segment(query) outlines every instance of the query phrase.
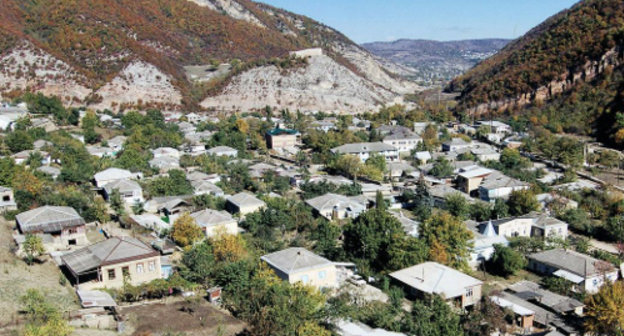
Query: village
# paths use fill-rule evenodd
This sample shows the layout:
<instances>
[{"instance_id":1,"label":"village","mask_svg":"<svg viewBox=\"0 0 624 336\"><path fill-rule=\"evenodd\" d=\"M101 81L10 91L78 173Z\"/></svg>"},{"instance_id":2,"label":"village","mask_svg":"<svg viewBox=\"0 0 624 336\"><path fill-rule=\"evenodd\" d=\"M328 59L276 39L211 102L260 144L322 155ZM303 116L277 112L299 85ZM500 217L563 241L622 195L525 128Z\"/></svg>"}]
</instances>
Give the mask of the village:
<instances>
[{"instance_id":1,"label":"village","mask_svg":"<svg viewBox=\"0 0 624 336\"><path fill-rule=\"evenodd\" d=\"M229 116L149 110L118 113L64 108L41 94L28 102L4 103L0 110L0 128L5 131L0 181L3 247L0 281L9 285L0 296L8 304L1 310L3 328L20 325L23 296L41 296L64 303L63 319L75 330L87 330L92 334L163 335L169 329L195 335L235 335L259 320L245 294L278 287L287 293L308 287L314 299L329 305L341 302L352 313L331 317L337 335L405 335L384 330L393 318L375 319L375 314L406 315L419 301L441 300L451 316L476 316L490 310L498 312L482 318L499 318L495 327L504 334L581 335L586 297L620 277L623 193L593 175L598 171L614 172L620 153L496 120L465 121L417 117L396 106L376 115L305 114L274 110ZM29 274L31 284L20 284L19 275ZM270 281L274 277L285 282L279 286ZM599 221L600 231L590 230Z\"/></svg>"}]
</instances>

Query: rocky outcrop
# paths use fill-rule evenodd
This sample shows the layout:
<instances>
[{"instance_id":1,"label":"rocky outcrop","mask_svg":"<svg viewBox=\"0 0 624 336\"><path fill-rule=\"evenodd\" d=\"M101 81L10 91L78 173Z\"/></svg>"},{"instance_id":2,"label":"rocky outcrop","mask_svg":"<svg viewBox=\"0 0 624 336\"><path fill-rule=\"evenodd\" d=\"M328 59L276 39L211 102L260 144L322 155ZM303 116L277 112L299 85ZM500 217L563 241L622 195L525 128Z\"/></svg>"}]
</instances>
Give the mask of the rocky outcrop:
<instances>
[{"instance_id":1,"label":"rocky outcrop","mask_svg":"<svg viewBox=\"0 0 624 336\"><path fill-rule=\"evenodd\" d=\"M250 70L233 78L230 83L219 96L208 98L201 103L202 107L228 112L245 111L263 108L267 105L279 108L287 108L306 112L317 111L333 112L346 114L363 112L373 110L385 103L401 102L396 94L377 85L357 75L328 56L313 56L308 59L308 65L300 68L280 71L276 66L264 66Z\"/></svg>"},{"instance_id":2,"label":"rocky outcrop","mask_svg":"<svg viewBox=\"0 0 624 336\"><path fill-rule=\"evenodd\" d=\"M516 97L484 103L468 108L467 111L469 114L480 115L493 111L503 111L508 109L519 108L529 105L546 101L552 99L561 94L566 92L571 89L580 82L588 82L592 80L602 73L607 69L611 69L624 63L623 50L620 48L612 48L603 55L599 60L593 61L587 61L580 69L572 71L568 71L562 74L547 84L536 89L530 92L526 92Z\"/></svg>"},{"instance_id":3,"label":"rocky outcrop","mask_svg":"<svg viewBox=\"0 0 624 336\"><path fill-rule=\"evenodd\" d=\"M266 28L266 26L251 12L238 2L234 0L189 0L199 5L200 6L207 7L213 10L225 13L235 19L242 20L256 25L260 27Z\"/></svg>"},{"instance_id":4,"label":"rocky outcrop","mask_svg":"<svg viewBox=\"0 0 624 336\"><path fill-rule=\"evenodd\" d=\"M67 104L72 104L83 100L92 91L85 86L87 79L73 71L70 66L51 55L33 46L29 42L25 42L0 57L0 97L2 92L14 90L25 90L30 89L38 91L48 95L54 95L58 96Z\"/></svg>"}]
</instances>

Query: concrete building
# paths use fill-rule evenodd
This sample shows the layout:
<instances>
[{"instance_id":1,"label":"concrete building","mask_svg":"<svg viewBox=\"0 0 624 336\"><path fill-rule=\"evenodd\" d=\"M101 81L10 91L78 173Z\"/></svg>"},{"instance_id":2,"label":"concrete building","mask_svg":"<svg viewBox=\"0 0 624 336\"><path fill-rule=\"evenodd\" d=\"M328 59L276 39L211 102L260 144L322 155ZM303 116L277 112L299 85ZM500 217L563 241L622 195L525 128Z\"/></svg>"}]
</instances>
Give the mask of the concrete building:
<instances>
[{"instance_id":1,"label":"concrete building","mask_svg":"<svg viewBox=\"0 0 624 336\"><path fill-rule=\"evenodd\" d=\"M226 204L226 208L231 214L238 213L244 216L245 215L257 211L266 206L265 202L259 199L252 194L247 192L242 192L231 196L227 198Z\"/></svg>"},{"instance_id":2,"label":"concrete building","mask_svg":"<svg viewBox=\"0 0 624 336\"><path fill-rule=\"evenodd\" d=\"M123 236L125 237L113 237L62 256L61 259L74 278L75 283L79 289L87 290L97 288L123 288L125 278L131 285L138 285L161 278L160 254L155 250L137 239Z\"/></svg>"},{"instance_id":3,"label":"concrete building","mask_svg":"<svg viewBox=\"0 0 624 336\"><path fill-rule=\"evenodd\" d=\"M120 194L121 198L125 203L129 205L133 205L137 203L143 203L144 201L142 188L137 182L132 180L122 179L123 180L118 180L105 184L103 188L106 200L110 200L111 195L113 194L114 190L118 190Z\"/></svg>"},{"instance_id":4,"label":"concrete building","mask_svg":"<svg viewBox=\"0 0 624 336\"><path fill-rule=\"evenodd\" d=\"M44 241L44 245L48 251L60 249L66 249L72 246L86 245L88 241L86 234L85 220L72 208L63 206L44 206L17 214L15 219L18 228L21 234L39 234L47 237Z\"/></svg>"},{"instance_id":5,"label":"concrete building","mask_svg":"<svg viewBox=\"0 0 624 336\"><path fill-rule=\"evenodd\" d=\"M200 211L192 213L191 215L195 220L198 226L200 226L208 238L214 237L219 234L223 234L238 235L238 224L236 219L231 216L227 211L219 211L211 209L205 209Z\"/></svg>"},{"instance_id":6,"label":"concrete building","mask_svg":"<svg viewBox=\"0 0 624 336\"><path fill-rule=\"evenodd\" d=\"M218 146L211 148L206 151L207 154L217 156L222 156L237 157L238 155L238 150L228 146Z\"/></svg>"},{"instance_id":7,"label":"concrete building","mask_svg":"<svg viewBox=\"0 0 624 336\"><path fill-rule=\"evenodd\" d=\"M303 248L294 247L283 250L262 256L261 259L269 265L275 272L278 277L293 284L298 282L318 288L334 288L338 287L338 280L336 268L334 263Z\"/></svg>"},{"instance_id":8,"label":"concrete building","mask_svg":"<svg viewBox=\"0 0 624 336\"><path fill-rule=\"evenodd\" d=\"M529 189L530 185L527 183L505 175L502 172L494 171L484 178L481 185L479 187L479 195L482 200L489 202L493 202L497 199L506 199L515 191Z\"/></svg>"},{"instance_id":9,"label":"concrete building","mask_svg":"<svg viewBox=\"0 0 624 336\"><path fill-rule=\"evenodd\" d=\"M457 176L457 185L459 189L468 194L478 190L483 180L493 172L493 170L482 167L477 166L467 170L461 169L461 172Z\"/></svg>"},{"instance_id":10,"label":"concrete building","mask_svg":"<svg viewBox=\"0 0 624 336\"><path fill-rule=\"evenodd\" d=\"M442 150L446 152L449 152L456 151L464 149L468 149L473 146L472 145L471 143L466 141L461 138L451 138L453 139L447 141L442 144Z\"/></svg>"},{"instance_id":11,"label":"concrete building","mask_svg":"<svg viewBox=\"0 0 624 336\"><path fill-rule=\"evenodd\" d=\"M412 297L423 297L424 294L434 295L438 295L444 300L451 303L455 306L463 309L473 305L480 301L482 294L481 289L482 285L481 281L463 273L435 262L427 262L407 268L389 274L389 276L403 286Z\"/></svg>"},{"instance_id":12,"label":"concrete building","mask_svg":"<svg viewBox=\"0 0 624 336\"><path fill-rule=\"evenodd\" d=\"M393 146L401 153L409 153L416 148L418 144L422 141L421 137L412 132L408 129L405 129L405 131L399 132L393 132L383 138L383 143L388 144Z\"/></svg>"},{"instance_id":13,"label":"concrete building","mask_svg":"<svg viewBox=\"0 0 624 336\"><path fill-rule=\"evenodd\" d=\"M296 146L298 138L301 135L296 130L276 128L267 131L265 136L267 147L271 149L283 148Z\"/></svg>"},{"instance_id":14,"label":"concrete building","mask_svg":"<svg viewBox=\"0 0 624 336\"><path fill-rule=\"evenodd\" d=\"M336 154L345 154L354 155L360 158L361 161L364 162L373 154L378 154L384 157L388 161L395 161L399 159L399 154L398 150L394 146L381 142L373 142L371 143L353 143L347 144L331 149L332 152Z\"/></svg>"},{"instance_id":15,"label":"concrete building","mask_svg":"<svg viewBox=\"0 0 624 336\"><path fill-rule=\"evenodd\" d=\"M492 221L488 221L485 226L480 226L479 223L472 221L465 221L466 225L473 233L473 246L470 252L471 259L470 262L470 266L474 268L486 261L490 259L494 252L494 245L500 245L507 246L509 243L505 236L500 235L497 233Z\"/></svg>"},{"instance_id":16,"label":"concrete building","mask_svg":"<svg viewBox=\"0 0 624 336\"><path fill-rule=\"evenodd\" d=\"M5 213L9 211L17 210L17 206L14 197L13 191L11 188L0 186L0 212Z\"/></svg>"},{"instance_id":17,"label":"concrete building","mask_svg":"<svg viewBox=\"0 0 624 336\"><path fill-rule=\"evenodd\" d=\"M329 220L337 219L352 218L352 219L357 218L360 214L366 210L366 204L363 204L357 199L341 195L330 193L306 200L306 204L310 205L314 210L315 213Z\"/></svg>"},{"instance_id":18,"label":"concrete building","mask_svg":"<svg viewBox=\"0 0 624 336\"><path fill-rule=\"evenodd\" d=\"M574 251L561 249L555 249L532 254L528 256L529 263L528 268L533 271L542 274L558 276L574 283L579 290L584 290L589 293L596 293L604 283L604 279L615 282L618 278L618 271L612 264Z\"/></svg>"},{"instance_id":19,"label":"concrete building","mask_svg":"<svg viewBox=\"0 0 624 336\"><path fill-rule=\"evenodd\" d=\"M104 187L107 184L116 181L120 180L141 179L144 175L141 173L134 173L129 171L129 170L117 168L109 168L99 172L94 175L95 185L100 188Z\"/></svg>"}]
</instances>

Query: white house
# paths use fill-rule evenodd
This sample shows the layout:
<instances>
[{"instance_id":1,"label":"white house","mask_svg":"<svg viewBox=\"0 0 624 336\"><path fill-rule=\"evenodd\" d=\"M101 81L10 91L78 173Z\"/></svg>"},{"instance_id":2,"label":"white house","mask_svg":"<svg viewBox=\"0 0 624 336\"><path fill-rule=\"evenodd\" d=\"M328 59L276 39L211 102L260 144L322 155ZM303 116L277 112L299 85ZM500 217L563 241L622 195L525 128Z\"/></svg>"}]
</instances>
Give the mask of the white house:
<instances>
[{"instance_id":1,"label":"white house","mask_svg":"<svg viewBox=\"0 0 624 336\"><path fill-rule=\"evenodd\" d=\"M384 157L388 161L394 161L399 159L399 152L397 148L391 145L381 142L373 142L371 143L353 143L347 144L331 149L332 152L336 154L347 154L354 155L360 158L361 161L364 162L373 154L378 154Z\"/></svg>"},{"instance_id":2,"label":"white house","mask_svg":"<svg viewBox=\"0 0 624 336\"><path fill-rule=\"evenodd\" d=\"M154 158L167 157L171 157L179 159L181 155L179 151L177 149L169 147L161 147L156 149L152 150L153 156Z\"/></svg>"},{"instance_id":3,"label":"white house","mask_svg":"<svg viewBox=\"0 0 624 336\"><path fill-rule=\"evenodd\" d=\"M141 179L144 175L141 173L134 173L129 171L129 170L117 168L109 168L95 174L94 177L95 185L100 188L109 183L115 181L120 180L137 179Z\"/></svg>"},{"instance_id":4,"label":"white house","mask_svg":"<svg viewBox=\"0 0 624 336\"><path fill-rule=\"evenodd\" d=\"M136 203L142 203L146 200L144 200L141 186L134 180L120 179L122 180L116 180L106 184L103 187L106 199L109 200L114 190L118 190L123 201L127 204L132 205Z\"/></svg>"},{"instance_id":5,"label":"white house","mask_svg":"<svg viewBox=\"0 0 624 336\"><path fill-rule=\"evenodd\" d=\"M442 146L442 150L447 152L451 151L456 151L470 148L474 145L472 143L456 137L443 143Z\"/></svg>"},{"instance_id":6,"label":"white house","mask_svg":"<svg viewBox=\"0 0 624 336\"><path fill-rule=\"evenodd\" d=\"M529 189L529 184L514 178L509 177L498 171L493 171L490 175L486 176L479 187L479 195L482 200L490 202L493 202L497 199L506 199L515 191Z\"/></svg>"},{"instance_id":7,"label":"white house","mask_svg":"<svg viewBox=\"0 0 624 336\"><path fill-rule=\"evenodd\" d=\"M393 146L401 153L409 153L416 148L418 144L422 141L421 137L415 134L410 131L406 132L399 132L393 133L383 138L383 143L388 144Z\"/></svg>"},{"instance_id":8,"label":"white house","mask_svg":"<svg viewBox=\"0 0 624 336\"><path fill-rule=\"evenodd\" d=\"M238 155L238 150L228 146L217 146L207 150L207 154L212 155L218 156L222 156L237 157Z\"/></svg>"},{"instance_id":9,"label":"white house","mask_svg":"<svg viewBox=\"0 0 624 336\"><path fill-rule=\"evenodd\" d=\"M238 234L238 225L237 220L232 217L227 211L219 211L211 209L206 209L190 214L196 221L197 225L201 227L207 237L213 237L219 234L227 234L234 235Z\"/></svg>"},{"instance_id":10,"label":"white house","mask_svg":"<svg viewBox=\"0 0 624 336\"><path fill-rule=\"evenodd\" d=\"M499 121L480 121L478 122L479 126L490 126L491 131L492 133L503 134L508 134L512 133L512 131L511 126L508 125Z\"/></svg>"},{"instance_id":11,"label":"white house","mask_svg":"<svg viewBox=\"0 0 624 336\"><path fill-rule=\"evenodd\" d=\"M328 193L305 201L314 209L316 213L330 220L334 219L353 218L357 217L366 210L366 205L361 203L359 200L345 196L331 193Z\"/></svg>"}]
</instances>

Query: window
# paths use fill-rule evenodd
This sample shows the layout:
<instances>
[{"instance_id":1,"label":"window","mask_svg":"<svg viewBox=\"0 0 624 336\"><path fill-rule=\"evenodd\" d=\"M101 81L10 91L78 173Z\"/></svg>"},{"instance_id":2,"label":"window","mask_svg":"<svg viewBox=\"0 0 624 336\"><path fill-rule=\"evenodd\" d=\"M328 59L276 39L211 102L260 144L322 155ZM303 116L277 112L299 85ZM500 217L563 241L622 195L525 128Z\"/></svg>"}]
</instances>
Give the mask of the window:
<instances>
[{"instance_id":1,"label":"window","mask_svg":"<svg viewBox=\"0 0 624 336\"><path fill-rule=\"evenodd\" d=\"M115 269L110 269L107 271L108 275L108 279L110 280L114 280L116 278Z\"/></svg>"},{"instance_id":2,"label":"window","mask_svg":"<svg viewBox=\"0 0 624 336\"><path fill-rule=\"evenodd\" d=\"M154 261L150 261L148 264L148 270L151 272L155 270L155 263Z\"/></svg>"},{"instance_id":3,"label":"window","mask_svg":"<svg viewBox=\"0 0 624 336\"><path fill-rule=\"evenodd\" d=\"M307 275L303 275L301 278L302 283L304 284L308 284L309 280L309 276Z\"/></svg>"},{"instance_id":4,"label":"window","mask_svg":"<svg viewBox=\"0 0 624 336\"><path fill-rule=\"evenodd\" d=\"M125 278L125 276L129 276L129 267L127 266L123 267L122 268L122 274Z\"/></svg>"},{"instance_id":5,"label":"window","mask_svg":"<svg viewBox=\"0 0 624 336\"><path fill-rule=\"evenodd\" d=\"M136 268L137 273L143 273L144 271L144 264L142 263L137 263Z\"/></svg>"},{"instance_id":6,"label":"window","mask_svg":"<svg viewBox=\"0 0 624 336\"><path fill-rule=\"evenodd\" d=\"M326 276L326 271L320 271L318 274L318 278L320 279L324 279Z\"/></svg>"},{"instance_id":7,"label":"window","mask_svg":"<svg viewBox=\"0 0 624 336\"><path fill-rule=\"evenodd\" d=\"M468 297L472 297L473 295L473 290L472 288L468 288L465 296Z\"/></svg>"}]
</instances>

